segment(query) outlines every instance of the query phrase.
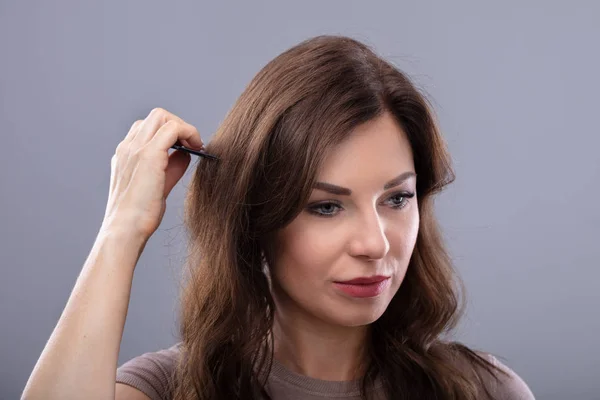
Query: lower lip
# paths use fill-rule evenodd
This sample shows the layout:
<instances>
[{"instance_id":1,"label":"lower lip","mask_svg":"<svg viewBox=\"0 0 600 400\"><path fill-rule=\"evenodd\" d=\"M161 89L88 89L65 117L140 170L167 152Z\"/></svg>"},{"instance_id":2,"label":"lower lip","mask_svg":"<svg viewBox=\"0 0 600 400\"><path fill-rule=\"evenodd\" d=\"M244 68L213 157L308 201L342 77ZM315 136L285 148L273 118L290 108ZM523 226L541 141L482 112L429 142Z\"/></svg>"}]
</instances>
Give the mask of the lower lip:
<instances>
[{"instance_id":1,"label":"lower lip","mask_svg":"<svg viewBox=\"0 0 600 400\"><path fill-rule=\"evenodd\" d=\"M370 298L375 297L379 295L388 287L390 279L389 278L382 281L374 283L368 284L350 284L344 283L334 282L334 286L341 291L348 295L352 297L359 298Z\"/></svg>"}]
</instances>

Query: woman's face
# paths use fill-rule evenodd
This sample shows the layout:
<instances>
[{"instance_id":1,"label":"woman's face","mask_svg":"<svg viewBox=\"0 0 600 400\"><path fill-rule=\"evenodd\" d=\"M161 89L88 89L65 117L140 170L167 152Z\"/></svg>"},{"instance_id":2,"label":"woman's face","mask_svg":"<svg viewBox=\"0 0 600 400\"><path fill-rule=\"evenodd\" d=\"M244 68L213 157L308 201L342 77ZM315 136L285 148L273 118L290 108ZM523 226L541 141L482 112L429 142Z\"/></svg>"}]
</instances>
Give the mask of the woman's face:
<instances>
[{"instance_id":1,"label":"woman's face","mask_svg":"<svg viewBox=\"0 0 600 400\"><path fill-rule=\"evenodd\" d=\"M274 296L278 313L287 317L317 319L324 323L350 327L370 324L381 316L402 283L416 241L419 224L419 216L417 204L415 170L411 148L405 133L389 113L385 113L380 117L361 125L327 157L317 177L318 185L314 188L307 206L291 223L279 232L276 238L276 252L271 272ZM362 277L364 282L347 282Z\"/></svg>"}]
</instances>

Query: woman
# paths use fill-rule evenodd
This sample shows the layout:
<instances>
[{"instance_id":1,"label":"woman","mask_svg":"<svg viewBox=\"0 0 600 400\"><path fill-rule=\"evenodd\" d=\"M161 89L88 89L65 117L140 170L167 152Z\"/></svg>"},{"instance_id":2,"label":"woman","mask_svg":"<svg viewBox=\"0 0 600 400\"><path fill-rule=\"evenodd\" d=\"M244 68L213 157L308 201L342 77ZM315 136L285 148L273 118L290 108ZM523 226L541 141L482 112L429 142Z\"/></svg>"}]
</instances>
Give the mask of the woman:
<instances>
[{"instance_id":1,"label":"woman","mask_svg":"<svg viewBox=\"0 0 600 400\"><path fill-rule=\"evenodd\" d=\"M211 399L486 399L534 399L523 380L494 357L444 339L460 316L459 289L433 213L433 196L453 180L450 161L429 104L404 75L361 43L347 37L321 36L306 41L281 54L262 69L245 90L205 150L220 157L219 161L201 159L186 199L186 225L189 235L188 274L181 301L181 342L170 349L144 354L123 365L115 372L134 268L146 241L158 227L164 212L166 198L191 161L186 153L167 151L178 140L191 148L205 148L195 128L160 108L134 125L113 156L110 194L103 226L63 314L28 382L24 398Z\"/></svg>"}]
</instances>

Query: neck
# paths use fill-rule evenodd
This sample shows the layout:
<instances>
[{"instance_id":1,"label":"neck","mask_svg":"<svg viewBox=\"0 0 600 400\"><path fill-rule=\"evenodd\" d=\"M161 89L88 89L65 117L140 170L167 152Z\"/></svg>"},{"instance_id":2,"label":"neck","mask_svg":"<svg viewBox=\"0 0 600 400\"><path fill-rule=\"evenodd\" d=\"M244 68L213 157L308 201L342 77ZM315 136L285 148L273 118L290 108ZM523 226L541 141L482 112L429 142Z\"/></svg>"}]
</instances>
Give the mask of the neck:
<instances>
[{"instance_id":1,"label":"neck","mask_svg":"<svg viewBox=\"0 0 600 400\"><path fill-rule=\"evenodd\" d=\"M275 359L293 372L316 379L332 381L348 381L362 378L365 356L365 345L368 333L368 326L349 327L333 326L314 318L307 317L306 314L277 310L273 328Z\"/></svg>"}]
</instances>

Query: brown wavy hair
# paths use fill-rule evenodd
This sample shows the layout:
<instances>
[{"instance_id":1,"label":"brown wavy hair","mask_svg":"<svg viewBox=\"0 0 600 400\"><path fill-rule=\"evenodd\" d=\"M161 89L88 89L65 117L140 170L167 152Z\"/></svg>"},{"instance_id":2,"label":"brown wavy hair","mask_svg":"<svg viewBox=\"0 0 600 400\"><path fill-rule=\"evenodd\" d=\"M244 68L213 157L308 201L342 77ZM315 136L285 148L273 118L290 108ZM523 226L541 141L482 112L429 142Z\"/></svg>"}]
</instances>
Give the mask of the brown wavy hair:
<instances>
[{"instance_id":1,"label":"brown wavy hair","mask_svg":"<svg viewBox=\"0 0 600 400\"><path fill-rule=\"evenodd\" d=\"M307 40L282 53L260 70L235 103L206 148L207 152L215 154L222 160L199 160L185 202L185 221L188 237L188 259L180 306L181 357L173 378L175 400L220 400L268 398L264 386L273 361L272 336L274 303L263 268L271 261L273 235L293 220L305 207L322 160L359 125L389 111L407 134L412 148L416 170L420 226L415 248L402 285L383 315L371 325L368 368L362 380L362 392L365 399L375 379L381 379L389 399L478 399L486 389L481 372L495 373L502 371L477 352L460 343L448 341L441 338L455 327L464 308L460 295L464 289L453 269L434 216L433 196L454 180L450 159L429 102L401 71L380 57L368 46L352 38L326 35Z\"/></svg>"}]
</instances>

